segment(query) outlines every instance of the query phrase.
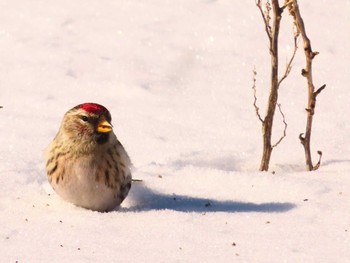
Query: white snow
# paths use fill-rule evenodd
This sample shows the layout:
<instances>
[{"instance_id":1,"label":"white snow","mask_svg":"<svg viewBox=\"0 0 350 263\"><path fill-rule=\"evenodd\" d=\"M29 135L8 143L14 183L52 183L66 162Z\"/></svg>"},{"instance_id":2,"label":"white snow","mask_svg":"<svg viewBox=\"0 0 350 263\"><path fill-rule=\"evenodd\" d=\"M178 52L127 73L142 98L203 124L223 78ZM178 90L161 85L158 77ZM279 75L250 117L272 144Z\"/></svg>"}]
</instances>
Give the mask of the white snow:
<instances>
[{"instance_id":1,"label":"white snow","mask_svg":"<svg viewBox=\"0 0 350 263\"><path fill-rule=\"evenodd\" d=\"M317 172L304 172L304 153L297 136L305 130L306 82L299 74L304 65L302 41L290 76L281 86L280 99L288 124L287 138L273 151L270 173L257 172L262 149L261 126L252 107L252 69L257 69L258 102L263 115L266 104L269 70L268 42L255 1L205 0L96 1L92 0L28 1L0 1L0 103L4 108L0 109L0 262L350 262L350 126L349 121L350 1L298 1L313 48L321 53L314 59L314 79L317 87L326 83L327 87L318 98L312 138L312 146L315 162L317 149L324 152L322 165ZM103 104L111 111L117 135L128 151L135 167L133 177L144 181L134 184L131 192L119 210L108 213L98 213L76 207L59 199L47 182L42 153L58 130L63 113L81 102L95 102ZM292 52L291 19L286 12L283 18L280 51L282 72L285 61ZM284 128L277 114L274 137L277 141Z\"/></svg>"}]
</instances>

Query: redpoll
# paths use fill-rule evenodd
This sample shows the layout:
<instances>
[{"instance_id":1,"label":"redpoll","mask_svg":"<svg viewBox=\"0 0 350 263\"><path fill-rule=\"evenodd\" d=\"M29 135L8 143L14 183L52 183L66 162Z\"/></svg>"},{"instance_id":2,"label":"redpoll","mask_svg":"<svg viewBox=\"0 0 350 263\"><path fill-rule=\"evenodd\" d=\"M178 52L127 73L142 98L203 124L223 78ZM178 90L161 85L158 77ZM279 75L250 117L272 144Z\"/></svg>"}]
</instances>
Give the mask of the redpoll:
<instances>
[{"instance_id":1,"label":"redpoll","mask_svg":"<svg viewBox=\"0 0 350 263\"><path fill-rule=\"evenodd\" d=\"M127 195L131 186L130 160L125 150L122 145L118 140L112 129L110 112L103 106L93 103L85 103L77 106L68 111L64 116L58 133L47 149L46 154L46 168L49 182L58 195L67 201L72 203L78 206L97 211L109 211L120 205Z\"/></svg>"}]
</instances>

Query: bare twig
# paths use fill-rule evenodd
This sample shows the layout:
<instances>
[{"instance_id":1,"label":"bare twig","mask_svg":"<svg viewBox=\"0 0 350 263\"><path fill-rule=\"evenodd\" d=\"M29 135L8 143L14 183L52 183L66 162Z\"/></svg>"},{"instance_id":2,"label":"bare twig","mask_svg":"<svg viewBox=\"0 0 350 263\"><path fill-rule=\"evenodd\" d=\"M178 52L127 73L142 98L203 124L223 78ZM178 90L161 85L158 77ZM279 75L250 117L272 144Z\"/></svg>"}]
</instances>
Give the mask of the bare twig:
<instances>
[{"instance_id":1,"label":"bare twig","mask_svg":"<svg viewBox=\"0 0 350 263\"><path fill-rule=\"evenodd\" d=\"M290 72L292 68L292 63L295 57L298 47L298 39L299 35L298 30L294 33L294 47L292 55L288 62L287 61L286 68L284 74L279 81L278 83L279 87L281 83L286 79Z\"/></svg>"},{"instance_id":2,"label":"bare twig","mask_svg":"<svg viewBox=\"0 0 350 263\"><path fill-rule=\"evenodd\" d=\"M259 120L263 123L264 121L261 116L259 111L259 107L257 105L256 87L256 77L257 73L254 67L253 72L253 88L252 86L254 97L254 101L253 105L255 109L256 113L257 116Z\"/></svg>"},{"instance_id":3,"label":"bare twig","mask_svg":"<svg viewBox=\"0 0 350 263\"><path fill-rule=\"evenodd\" d=\"M141 179L132 179L132 182L143 182L143 180Z\"/></svg>"},{"instance_id":4,"label":"bare twig","mask_svg":"<svg viewBox=\"0 0 350 263\"><path fill-rule=\"evenodd\" d=\"M273 145L272 144L272 148L274 148L280 144L282 140L286 137L287 133L286 134L288 125L286 121L285 116L281 108L281 104L277 104L279 111L282 117L282 120L284 124L284 129L283 134L277 142Z\"/></svg>"},{"instance_id":5,"label":"bare twig","mask_svg":"<svg viewBox=\"0 0 350 263\"><path fill-rule=\"evenodd\" d=\"M313 168L314 171L318 169L320 167L321 163L322 155L322 151L317 151L318 155L319 155L319 159L317 163Z\"/></svg>"},{"instance_id":6,"label":"bare twig","mask_svg":"<svg viewBox=\"0 0 350 263\"><path fill-rule=\"evenodd\" d=\"M264 11L261 4L261 0L256 0L256 5L258 8L260 12L264 22L265 28L266 33L271 43L272 37L272 35L270 23L270 17L269 13L271 9L267 8L267 10L265 13ZM267 16L266 14L267 12Z\"/></svg>"},{"instance_id":7,"label":"bare twig","mask_svg":"<svg viewBox=\"0 0 350 263\"><path fill-rule=\"evenodd\" d=\"M316 97L321 93L324 88L325 90L326 84L325 84L323 85L313 93L314 98L316 101Z\"/></svg>"},{"instance_id":8,"label":"bare twig","mask_svg":"<svg viewBox=\"0 0 350 263\"><path fill-rule=\"evenodd\" d=\"M287 7L289 7L293 2L293 0L288 0L290 1L286 0L285 3L281 8L283 10Z\"/></svg>"},{"instance_id":9,"label":"bare twig","mask_svg":"<svg viewBox=\"0 0 350 263\"><path fill-rule=\"evenodd\" d=\"M269 0L266 0L265 9L266 7L266 9L264 13L266 18L267 25L270 32L272 32L272 29L270 24L271 20L271 18L270 14L272 9Z\"/></svg>"},{"instance_id":10,"label":"bare twig","mask_svg":"<svg viewBox=\"0 0 350 263\"><path fill-rule=\"evenodd\" d=\"M306 66L302 71L302 76L306 77L308 88L308 105L306 110L307 112L307 121L305 135L300 133L299 139L304 148L307 169L310 171L316 170L319 168L321 160L322 152L318 151L320 156L319 161L314 167L313 165L311 155L311 147L310 147L313 118L314 113L316 104L316 98L321 92L325 87L326 85L321 86L320 88L315 91L312 74L312 62L315 56L319 54L318 52L313 52L312 50L311 43L306 33L304 22L301 16L297 0L293 0L293 4L289 6L289 13L293 16L295 24L301 35L304 43L304 50L306 62Z\"/></svg>"},{"instance_id":11,"label":"bare twig","mask_svg":"<svg viewBox=\"0 0 350 263\"><path fill-rule=\"evenodd\" d=\"M278 52L278 39L280 27L280 23L282 18L282 9L280 8L278 0L271 0L272 10L272 26L269 28L269 24L265 24L270 21L264 17L265 29L267 31L269 40L269 48L271 60L271 83L269 96L266 114L263 120L264 120L262 127L263 139L263 152L261 161L260 166L260 171L267 171L269 167L269 164L273 148L271 142L273 123L274 116L277 103L278 99L278 71L279 67ZM261 2L259 1L257 2L261 4L257 6L262 13Z\"/></svg>"}]
</instances>

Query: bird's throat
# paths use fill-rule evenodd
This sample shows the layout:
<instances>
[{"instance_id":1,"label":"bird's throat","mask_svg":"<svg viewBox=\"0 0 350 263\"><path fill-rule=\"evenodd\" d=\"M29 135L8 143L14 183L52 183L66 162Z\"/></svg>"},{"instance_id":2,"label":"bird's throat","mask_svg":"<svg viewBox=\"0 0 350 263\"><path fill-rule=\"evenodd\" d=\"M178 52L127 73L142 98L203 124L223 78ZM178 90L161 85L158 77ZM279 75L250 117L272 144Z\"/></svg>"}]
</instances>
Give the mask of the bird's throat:
<instances>
[{"instance_id":1,"label":"bird's throat","mask_svg":"<svg viewBox=\"0 0 350 263\"><path fill-rule=\"evenodd\" d=\"M94 139L96 142L96 143L100 145L106 143L109 139L109 133L97 133L95 134L94 135Z\"/></svg>"}]
</instances>

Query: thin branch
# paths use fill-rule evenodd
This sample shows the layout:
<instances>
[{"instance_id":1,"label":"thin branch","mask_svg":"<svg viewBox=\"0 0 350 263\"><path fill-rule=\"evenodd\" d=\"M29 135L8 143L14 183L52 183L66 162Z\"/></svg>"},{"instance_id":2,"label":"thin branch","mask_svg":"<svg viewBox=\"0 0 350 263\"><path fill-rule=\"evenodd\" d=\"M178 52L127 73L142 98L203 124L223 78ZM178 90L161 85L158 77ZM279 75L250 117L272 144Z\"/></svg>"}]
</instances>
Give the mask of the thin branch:
<instances>
[{"instance_id":1,"label":"thin branch","mask_svg":"<svg viewBox=\"0 0 350 263\"><path fill-rule=\"evenodd\" d=\"M278 99L278 71L279 67L278 54L278 42L280 27L282 16L282 10L279 5L279 0L271 0L271 6L269 1L267 0L266 8L271 8L272 13L271 20L270 34L268 35L269 39L269 48L271 60L271 72L270 77L271 83L266 113L262 127L263 143L263 152L259 170L262 171L268 171L272 152L273 148L271 143L273 123L276 107ZM269 24L265 25L268 33ZM263 21L267 21L266 17ZM268 17L270 20L270 15Z\"/></svg>"},{"instance_id":2,"label":"thin branch","mask_svg":"<svg viewBox=\"0 0 350 263\"><path fill-rule=\"evenodd\" d=\"M319 155L319 159L317 163L313 168L312 170L314 171L318 169L320 167L321 163L322 155L322 151L317 151L318 155Z\"/></svg>"},{"instance_id":3,"label":"thin branch","mask_svg":"<svg viewBox=\"0 0 350 263\"><path fill-rule=\"evenodd\" d=\"M279 145L284 138L286 137L287 133L286 133L288 125L285 119L285 116L281 108L281 104L277 104L279 111L282 117L282 120L284 124L284 129L283 134L279 140L273 145L272 144L272 148L273 148Z\"/></svg>"},{"instance_id":4,"label":"thin branch","mask_svg":"<svg viewBox=\"0 0 350 263\"><path fill-rule=\"evenodd\" d=\"M325 84L323 85L313 93L314 98L316 101L316 97L321 93L324 88L325 90L326 84Z\"/></svg>"},{"instance_id":5,"label":"thin branch","mask_svg":"<svg viewBox=\"0 0 350 263\"><path fill-rule=\"evenodd\" d=\"M143 180L141 179L132 179L132 182L143 182Z\"/></svg>"},{"instance_id":6,"label":"thin branch","mask_svg":"<svg viewBox=\"0 0 350 263\"><path fill-rule=\"evenodd\" d=\"M264 22L265 28L265 30L270 42L272 41L272 37L271 28L269 24L270 18L270 17L269 13L271 9L267 8L267 12L265 13L262 8L261 4L261 0L256 0L256 5L258 8L260 12Z\"/></svg>"},{"instance_id":7,"label":"thin branch","mask_svg":"<svg viewBox=\"0 0 350 263\"><path fill-rule=\"evenodd\" d=\"M294 47L292 55L287 64L286 67L285 71L281 79L279 80L278 85L279 86L288 76L291 71L292 67L292 63L295 57L298 47L298 39L299 35L298 30L294 33Z\"/></svg>"},{"instance_id":8,"label":"thin branch","mask_svg":"<svg viewBox=\"0 0 350 263\"><path fill-rule=\"evenodd\" d=\"M270 24L271 18L270 13L272 9L271 5L269 1L270 0L266 0L265 7L266 9L264 13L266 18L267 24L268 27L270 32L272 32L272 30Z\"/></svg>"},{"instance_id":9,"label":"thin branch","mask_svg":"<svg viewBox=\"0 0 350 263\"><path fill-rule=\"evenodd\" d=\"M253 72L253 86L252 86L254 97L254 101L253 105L255 109L256 113L257 116L259 120L263 123L264 123L264 121L261 116L259 111L259 107L257 105L256 87L256 77L257 73L254 67Z\"/></svg>"},{"instance_id":10,"label":"thin branch","mask_svg":"<svg viewBox=\"0 0 350 263\"><path fill-rule=\"evenodd\" d=\"M293 0L293 4L289 6L289 10L294 19L294 22L302 37L304 44L304 51L306 63L305 67L302 71L302 76L306 77L308 89L308 105L306 110L307 112L307 119L305 135L304 134L300 134L299 138L304 148L305 154L306 166L309 171L317 170L319 167L321 162L322 152L318 151L319 156L320 154L319 162L313 167L311 152L311 147L310 147L313 117L315 111L316 103L316 98L322 91L326 86L325 84L315 91L312 74L312 62L315 56L320 53L312 51L310 39L308 37L306 33L304 22L301 16L297 0Z\"/></svg>"},{"instance_id":11,"label":"thin branch","mask_svg":"<svg viewBox=\"0 0 350 263\"><path fill-rule=\"evenodd\" d=\"M283 10L287 7L289 7L293 2L293 0L288 0L290 1L286 0L285 3L281 8Z\"/></svg>"}]
</instances>

